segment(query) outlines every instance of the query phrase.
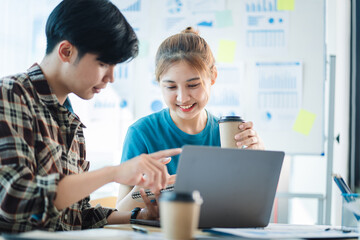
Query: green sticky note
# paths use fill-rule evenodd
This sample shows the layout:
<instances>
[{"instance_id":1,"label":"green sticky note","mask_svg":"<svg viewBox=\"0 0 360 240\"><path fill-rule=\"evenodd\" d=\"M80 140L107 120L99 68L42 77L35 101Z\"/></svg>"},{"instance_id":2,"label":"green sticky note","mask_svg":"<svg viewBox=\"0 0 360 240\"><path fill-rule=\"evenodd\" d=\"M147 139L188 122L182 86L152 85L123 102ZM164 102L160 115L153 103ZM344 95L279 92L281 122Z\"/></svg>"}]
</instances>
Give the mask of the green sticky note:
<instances>
[{"instance_id":1,"label":"green sticky note","mask_svg":"<svg viewBox=\"0 0 360 240\"><path fill-rule=\"evenodd\" d=\"M297 132L302 134L308 136L313 126L314 122L316 118L316 114L310 112L303 109L301 109L298 114L297 118L294 124L292 129Z\"/></svg>"},{"instance_id":2,"label":"green sticky note","mask_svg":"<svg viewBox=\"0 0 360 240\"><path fill-rule=\"evenodd\" d=\"M138 57L144 57L148 56L149 52L149 42L145 40L141 40L140 42L139 40L139 53Z\"/></svg>"},{"instance_id":3,"label":"green sticky note","mask_svg":"<svg viewBox=\"0 0 360 240\"><path fill-rule=\"evenodd\" d=\"M289 10L293 11L294 10L295 0L277 0L277 10Z\"/></svg>"},{"instance_id":4,"label":"green sticky note","mask_svg":"<svg viewBox=\"0 0 360 240\"><path fill-rule=\"evenodd\" d=\"M215 15L216 17L216 27L221 28L232 26L233 26L232 10L225 10L223 11L217 11Z\"/></svg>"},{"instance_id":5,"label":"green sticky note","mask_svg":"<svg viewBox=\"0 0 360 240\"><path fill-rule=\"evenodd\" d=\"M218 51L217 56L217 60L218 62L229 63L234 63L236 45L236 41L224 40L220 40L219 43Z\"/></svg>"}]
</instances>

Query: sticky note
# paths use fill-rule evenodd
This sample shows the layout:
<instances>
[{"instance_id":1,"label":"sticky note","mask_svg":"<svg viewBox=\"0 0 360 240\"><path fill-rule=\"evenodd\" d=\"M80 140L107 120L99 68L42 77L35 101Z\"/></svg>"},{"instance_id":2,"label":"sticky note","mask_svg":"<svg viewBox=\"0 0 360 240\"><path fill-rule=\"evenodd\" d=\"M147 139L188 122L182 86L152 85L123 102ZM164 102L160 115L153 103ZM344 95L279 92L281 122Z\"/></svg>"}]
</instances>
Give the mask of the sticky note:
<instances>
[{"instance_id":1,"label":"sticky note","mask_svg":"<svg viewBox=\"0 0 360 240\"><path fill-rule=\"evenodd\" d=\"M316 114L315 114L303 109L300 109L300 110L297 117L292 129L296 132L300 133L304 135L308 136L313 126L314 122L316 118Z\"/></svg>"},{"instance_id":2,"label":"sticky note","mask_svg":"<svg viewBox=\"0 0 360 240\"><path fill-rule=\"evenodd\" d=\"M215 15L216 17L216 27L221 28L232 26L233 26L232 10L225 10L223 11L217 11Z\"/></svg>"},{"instance_id":3,"label":"sticky note","mask_svg":"<svg viewBox=\"0 0 360 240\"><path fill-rule=\"evenodd\" d=\"M139 40L139 53L138 57L146 57L149 53L149 42L145 40L141 40L140 42Z\"/></svg>"},{"instance_id":4,"label":"sticky note","mask_svg":"<svg viewBox=\"0 0 360 240\"><path fill-rule=\"evenodd\" d=\"M236 41L224 40L220 40L218 49L217 58L216 60L219 62L228 63L234 63L236 45Z\"/></svg>"},{"instance_id":5,"label":"sticky note","mask_svg":"<svg viewBox=\"0 0 360 240\"><path fill-rule=\"evenodd\" d=\"M277 0L277 10L289 10L293 11L294 10L295 0Z\"/></svg>"}]
</instances>

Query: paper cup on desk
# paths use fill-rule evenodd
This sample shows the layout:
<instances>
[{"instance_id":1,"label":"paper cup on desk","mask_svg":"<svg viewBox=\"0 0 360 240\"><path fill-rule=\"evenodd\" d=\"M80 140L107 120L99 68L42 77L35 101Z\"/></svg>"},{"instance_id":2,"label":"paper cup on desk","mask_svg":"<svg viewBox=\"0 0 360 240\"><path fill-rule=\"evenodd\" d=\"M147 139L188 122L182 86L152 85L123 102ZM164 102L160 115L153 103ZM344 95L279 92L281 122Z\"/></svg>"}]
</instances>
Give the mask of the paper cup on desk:
<instances>
[{"instance_id":1,"label":"paper cup on desk","mask_svg":"<svg viewBox=\"0 0 360 240\"><path fill-rule=\"evenodd\" d=\"M235 137L236 134L240 132L239 125L241 123L245 121L239 116L221 116L219 120L220 137L221 147L224 148L237 148Z\"/></svg>"},{"instance_id":2,"label":"paper cup on desk","mask_svg":"<svg viewBox=\"0 0 360 240\"><path fill-rule=\"evenodd\" d=\"M199 218L200 214L200 208L203 201L198 191L194 191L193 193L188 193L166 192L162 193L159 200L160 202L160 220L162 231L166 239L192 239L198 227Z\"/></svg>"}]
</instances>

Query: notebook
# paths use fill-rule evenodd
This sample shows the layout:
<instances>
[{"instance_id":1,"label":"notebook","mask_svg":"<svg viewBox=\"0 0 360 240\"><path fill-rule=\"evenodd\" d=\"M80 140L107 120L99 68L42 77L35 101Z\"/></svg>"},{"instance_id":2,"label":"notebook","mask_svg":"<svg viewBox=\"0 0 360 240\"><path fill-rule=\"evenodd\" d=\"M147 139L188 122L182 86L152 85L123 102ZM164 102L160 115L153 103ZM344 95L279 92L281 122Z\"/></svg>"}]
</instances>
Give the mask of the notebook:
<instances>
[{"instance_id":1,"label":"notebook","mask_svg":"<svg viewBox=\"0 0 360 240\"><path fill-rule=\"evenodd\" d=\"M204 201L201 207L199 224L199 228L227 227L230 228L263 227L267 226L269 222L276 191L285 152L273 151L249 150L202 146L195 146L185 145L181 154L178 167L176 182L173 189L178 192L191 192L195 190L199 191Z\"/></svg>"},{"instance_id":2,"label":"notebook","mask_svg":"<svg viewBox=\"0 0 360 240\"><path fill-rule=\"evenodd\" d=\"M136 191L131 194L132 198L133 199L139 202L143 202L142 195L141 197L140 191ZM165 189L161 189L160 192L161 193L170 191L174 191L174 184L169 184ZM148 189L147 190L146 188L145 193L150 200L154 200L155 198L155 194L153 193Z\"/></svg>"}]
</instances>

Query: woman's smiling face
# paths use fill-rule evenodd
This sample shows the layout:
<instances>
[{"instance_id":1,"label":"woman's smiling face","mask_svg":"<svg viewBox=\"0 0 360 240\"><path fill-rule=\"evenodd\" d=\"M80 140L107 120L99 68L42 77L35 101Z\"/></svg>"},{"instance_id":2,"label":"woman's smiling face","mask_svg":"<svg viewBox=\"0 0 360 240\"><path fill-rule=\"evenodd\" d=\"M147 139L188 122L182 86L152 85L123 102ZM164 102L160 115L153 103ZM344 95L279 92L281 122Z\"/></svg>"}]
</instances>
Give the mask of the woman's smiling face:
<instances>
[{"instance_id":1,"label":"woman's smiling face","mask_svg":"<svg viewBox=\"0 0 360 240\"><path fill-rule=\"evenodd\" d=\"M209 99L211 86L215 81L207 77L201 76L199 72L184 61L180 61L171 65L168 70L163 73L160 78L160 85L165 103L166 103L170 110L170 114L175 122L183 120L191 120L199 116L199 115L204 109Z\"/></svg>"}]
</instances>

